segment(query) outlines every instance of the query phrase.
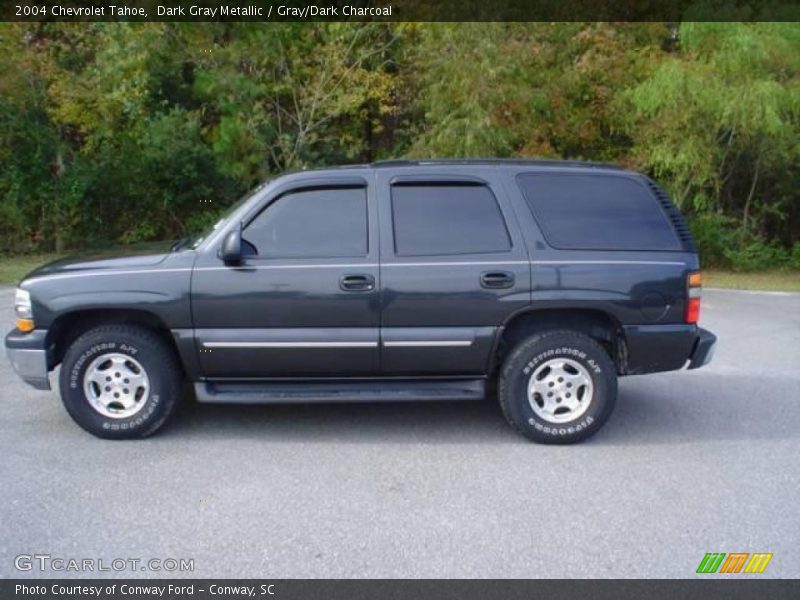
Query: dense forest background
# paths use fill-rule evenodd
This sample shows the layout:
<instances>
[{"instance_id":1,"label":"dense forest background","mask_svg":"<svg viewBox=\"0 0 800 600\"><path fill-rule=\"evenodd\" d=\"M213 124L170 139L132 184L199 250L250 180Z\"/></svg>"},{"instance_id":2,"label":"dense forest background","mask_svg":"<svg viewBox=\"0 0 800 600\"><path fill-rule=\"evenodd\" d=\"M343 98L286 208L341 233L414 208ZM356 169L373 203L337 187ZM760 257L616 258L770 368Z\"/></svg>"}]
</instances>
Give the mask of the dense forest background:
<instances>
[{"instance_id":1,"label":"dense forest background","mask_svg":"<svg viewBox=\"0 0 800 600\"><path fill-rule=\"evenodd\" d=\"M0 36L0 253L61 252L110 243L179 237L202 228L246 190L284 170L403 157L548 157L609 161L646 172L661 182L690 219L705 265L749 270L769 267L800 268L800 23L589 23L455 23L199 24L175 23L125 24L1 23Z\"/></svg>"}]
</instances>

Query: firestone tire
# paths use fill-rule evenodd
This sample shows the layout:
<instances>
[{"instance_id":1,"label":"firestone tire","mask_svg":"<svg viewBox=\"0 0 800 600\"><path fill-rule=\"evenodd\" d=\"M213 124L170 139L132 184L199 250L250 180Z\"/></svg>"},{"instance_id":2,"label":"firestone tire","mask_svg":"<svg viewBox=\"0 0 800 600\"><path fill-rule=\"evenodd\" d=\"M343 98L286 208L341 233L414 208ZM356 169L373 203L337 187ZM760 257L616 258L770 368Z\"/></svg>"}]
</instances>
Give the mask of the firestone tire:
<instances>
[{"instance_id":1,"label":"firestone tire","mask_svg":"<svg viewBox=\"0 0 800 600\"><path fill-rule=\"evenodd\" d=\"M498 380L498 397L504 416L514 429L534 442L546 444L567 444L582 441L597 432L607 420L613 410L617 394L617 380L615 366L605 350L594 340L583 334L571 331L549 331L532 335L517 345L505 360Z\"/></svg>"},{"instance_id":2,"label":"firestone tire","mask_svg":"<svg viewBox=\"0 0 800 600\"><path fill-rule=\"evenodd\" d=\"M60 391L63 404L74 421L85 430L100 438L113 439L144 438L156 432L172 414L179 403L181 392L181 371L174 352L162 338L145 328L129 325L104 325L89 330L74 341L65 353L60 372Z\"/></svg>"}]
</instances>

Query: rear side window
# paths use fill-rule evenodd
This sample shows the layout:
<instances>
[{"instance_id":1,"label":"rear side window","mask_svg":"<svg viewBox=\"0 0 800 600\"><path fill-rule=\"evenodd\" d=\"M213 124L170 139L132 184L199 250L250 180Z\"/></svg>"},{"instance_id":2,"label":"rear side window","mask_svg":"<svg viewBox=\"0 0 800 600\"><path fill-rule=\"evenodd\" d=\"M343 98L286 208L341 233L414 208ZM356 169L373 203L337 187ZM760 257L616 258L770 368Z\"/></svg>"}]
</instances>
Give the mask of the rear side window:
<instances>
[{"instance_id":1,"label":"rear side window","mask_svg":"<svg viewBox=\"0 0 800 600\"><path fill-rule=\"evenodd\" d=\"M507 252L511 247L510 238L496 199L488 187L481 185L437 183L392 185L392 205L395 251L400 256L450 255Z\"/></svg>"},{"instance_id":2,"label":"rear side window","mask_svg":"<svg viewBox=\"0 0 800 600\"><path fill-rule=\"evenodd\" d=\"M243 238L255 245L258 257L275 258L305 258L360 257L366 255L368 246L367 203L365 188L326 188L305 190L287 193L273 202L252 221L243 232Z\"/></svg>"},{"instance_id":3,"label":"rear side window","mask_svg":"<svg viewBox=\"0 0 800 600\"><path fill-rule=\"evenodd\" d=\"M519 174L518 181L528 205L551 246L561 249L609 250L680 250L681 246L672 228L659 205L644 186L629 178L608 175L560 174Z\"/></svg>"}]
</instances>

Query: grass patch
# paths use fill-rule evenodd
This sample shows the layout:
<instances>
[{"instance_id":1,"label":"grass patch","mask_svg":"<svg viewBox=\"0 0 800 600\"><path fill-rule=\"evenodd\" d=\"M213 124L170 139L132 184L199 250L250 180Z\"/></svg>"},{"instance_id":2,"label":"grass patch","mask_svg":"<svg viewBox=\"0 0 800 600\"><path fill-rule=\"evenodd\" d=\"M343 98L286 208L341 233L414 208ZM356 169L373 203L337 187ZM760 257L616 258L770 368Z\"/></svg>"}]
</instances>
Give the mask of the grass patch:
<instances>
[{"instance_id":1,"label":"grass patch","mask_svg":"<svg viewBox=\"0 0 800 600\"><path fill-rule=\"evenodd\" d=\"M703 270L703 283L705 287L750 290L775 291L800 291L800 271L773 271L751 272L737 272L710 270Z\"/></svg>"},{"instance_id":2,"label":"grass patch","mask_svg":"<svg viewBox=\"0 0 800 600\"><path fill-rule=\"evenodd\" d=\"M34 268L58 258L58 255L51 254L45 255L31 255L8 257L9 256L0 257L0 284L7 285L13 285L17 283L29 272Z\"/></svg>"}]
</instances>

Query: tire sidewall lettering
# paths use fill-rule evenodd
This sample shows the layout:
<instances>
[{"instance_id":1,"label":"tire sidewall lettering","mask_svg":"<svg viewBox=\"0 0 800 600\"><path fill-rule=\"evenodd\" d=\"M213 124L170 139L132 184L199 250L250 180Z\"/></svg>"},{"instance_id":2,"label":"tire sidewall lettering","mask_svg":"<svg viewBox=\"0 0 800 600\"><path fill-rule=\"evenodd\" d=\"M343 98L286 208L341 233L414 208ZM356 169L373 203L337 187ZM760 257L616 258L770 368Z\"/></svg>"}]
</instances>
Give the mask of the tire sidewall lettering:
<instances>
[{"instance_id":1,"label":"tire sidewall lettering","mask_svg":"<svg viewBox=\"0 0 800 600\"><path fill-rule=\"evenodd\" d=\"M529 418L528 422L533 428L542 433L552 435L561 435L559 436L578 433L590 427L596 420L591 416L587 416L576 424L571 424L564 426L559 426L554 424L548 425L544 424L533 418Z\"/></svg>"},{"instance_id":2,"label":"tire sidewall lettering","mask_svg":"<svg viewBox=\"0 0 800 600\"><path fill-rule=\"evenodd\" d=\"M602 374L602 369L593 358L588 358L587 353L576 348L566 346L547 350L541 352L534 357L523 367L522 371L525 376L530 376L537 366L546 360L560 356L579 360L596 374L598 375Z\"/></svg>"}]
</instances>

